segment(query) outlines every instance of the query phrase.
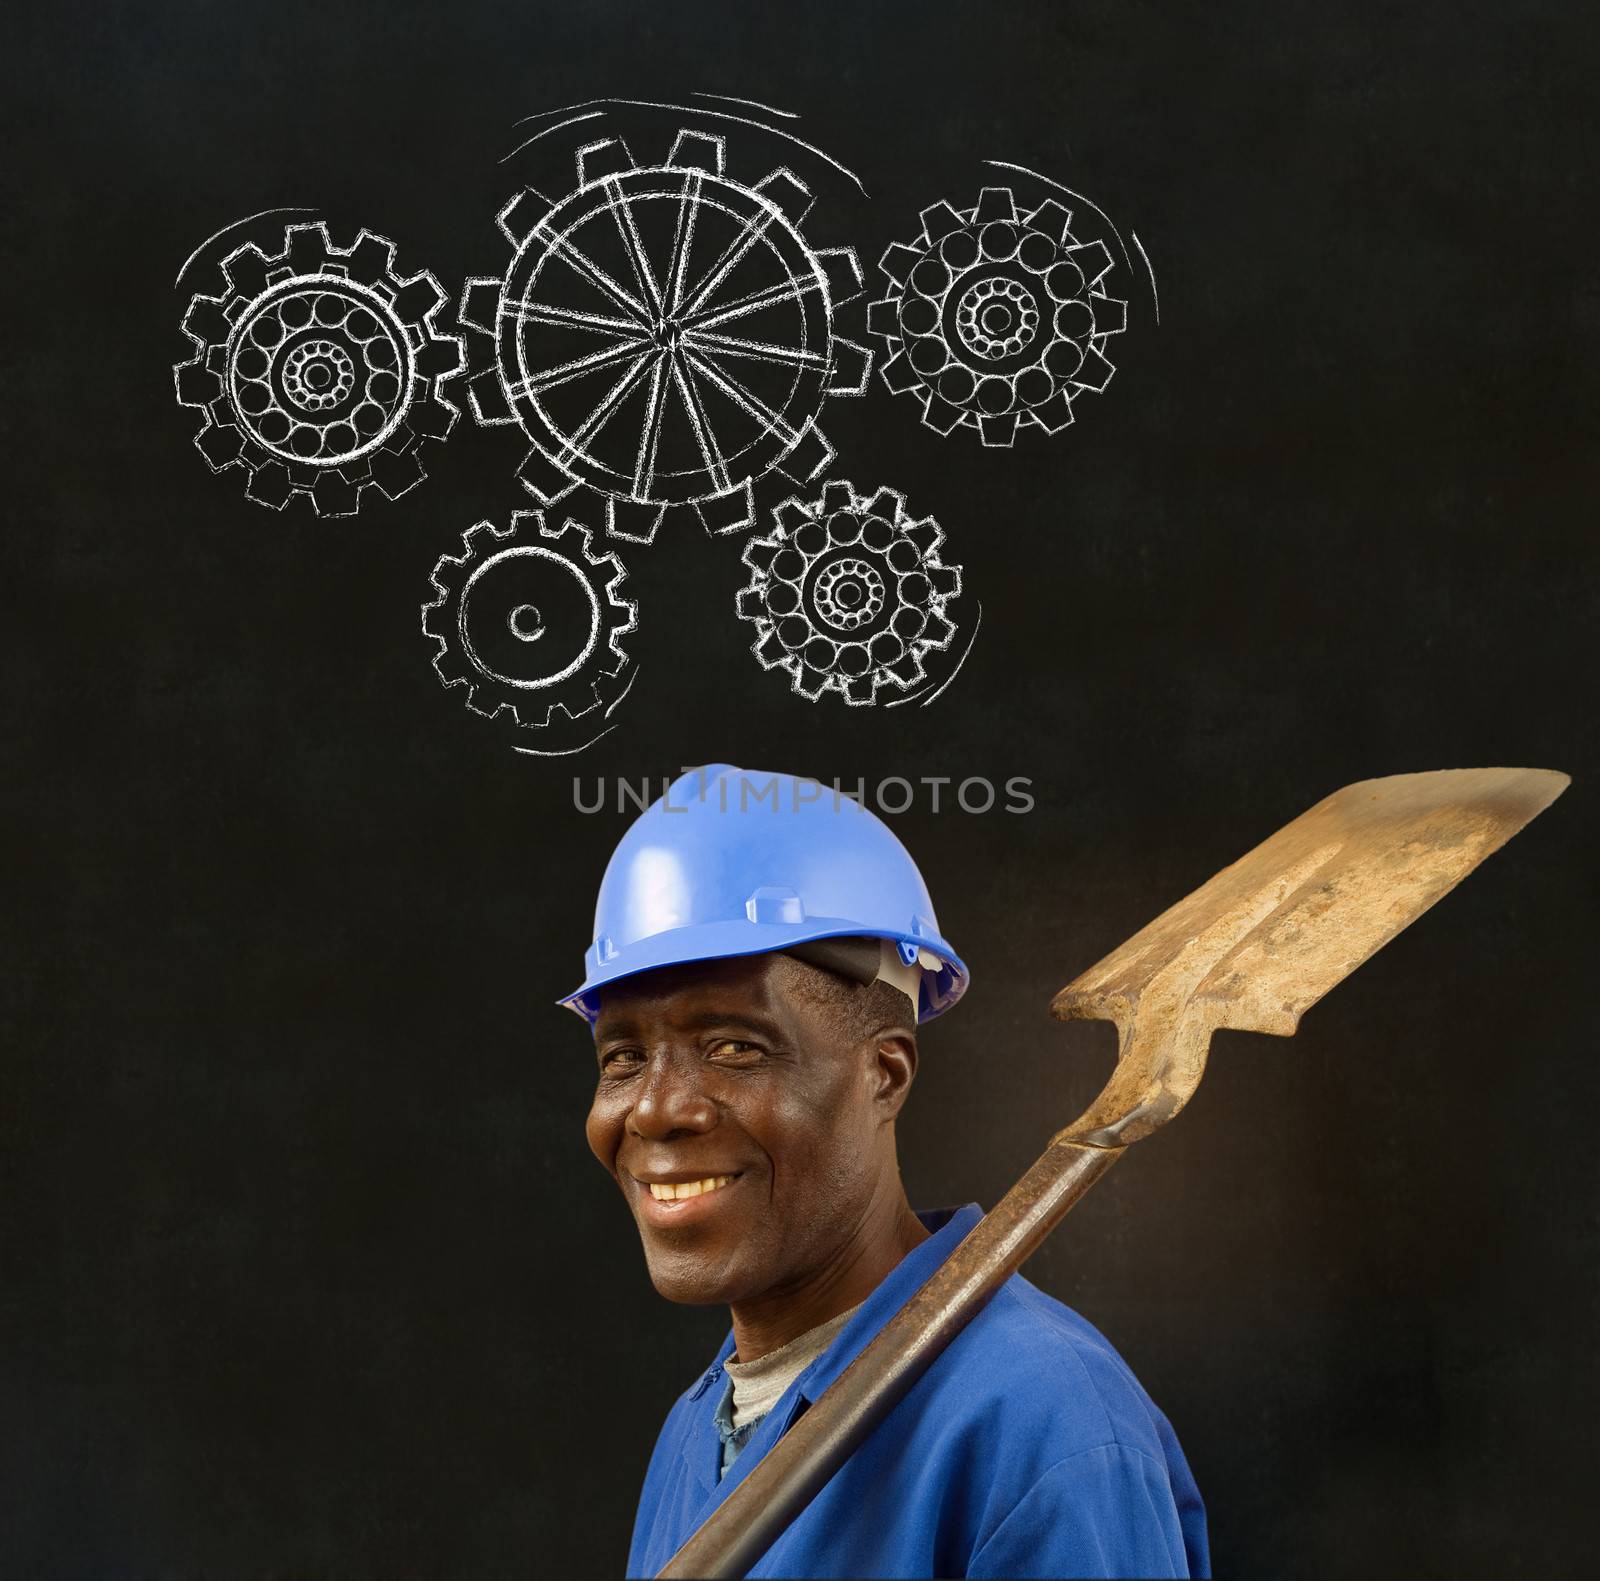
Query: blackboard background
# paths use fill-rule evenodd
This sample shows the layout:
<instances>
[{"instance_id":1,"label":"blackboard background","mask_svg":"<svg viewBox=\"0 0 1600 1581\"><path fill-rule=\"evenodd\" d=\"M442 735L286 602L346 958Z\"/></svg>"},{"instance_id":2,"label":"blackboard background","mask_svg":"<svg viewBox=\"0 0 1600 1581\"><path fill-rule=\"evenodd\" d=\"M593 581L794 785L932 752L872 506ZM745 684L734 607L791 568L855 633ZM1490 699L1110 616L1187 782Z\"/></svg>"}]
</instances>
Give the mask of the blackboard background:
<instances>
[{"instance_id":1,"label":"blackboard background","mask_svg":"<svg viewBox=\"0 0 1600 1581\"><path fill-rule=\"evenodd\" d=\"M976 978L968 1003L929 1031L901 1150L914 1203L992 1202L1108 1069L1108 1029L1051 1024L1047 995L1152 915L1333 786L1378 773L1485 762L1561 766L1579 781L1550 814L1314 1012L1292 1042L1223 1034L1196 1104L1102 1184L1029 1269L1108 1332L1175 1423L1208 1501L1217 1567L1233 1576L1569 1572L1589 1557L1598 1303L1592 964L1597 314L1593 9L1550 5L487 5L28 7L8 43L6 193L7 714L0 1402L0 1567L17 1576L617 1574L655 1426L725 1330L725 1313L667 1306L650 1289L627 1214L582 1144L591 1068L581 1027L550 1003L575 980L597 874L624 820L573 811L571 782L721 760L824 776L1030 775L1039 804L1027 817L920 811L896 820ZM808 227L872 260L939 196L970 200L990 156L1049 170L1141 234L1161 279L1163 324L1128 340L1114 385L1063 439L998 452L932 434L882 388L828 418L845 477L906 487L958 534L986 619L964 676L934 709L810 708L754 666L731 617L737 554L686 529L631 557L643 673L612 736L573 761L527 759L435 683L415 624L428 566L466 524L513 508L514 435L461 428L417 492L344 523L258 510L201 464L171 393L181 260L204 235L255 209L296 203L381 230L451 285L502 258L492 229L514 117L601 93L677 98L697 89L801 111L800 131L861 172L872 199Z\"/></svg>"}]
</instances>

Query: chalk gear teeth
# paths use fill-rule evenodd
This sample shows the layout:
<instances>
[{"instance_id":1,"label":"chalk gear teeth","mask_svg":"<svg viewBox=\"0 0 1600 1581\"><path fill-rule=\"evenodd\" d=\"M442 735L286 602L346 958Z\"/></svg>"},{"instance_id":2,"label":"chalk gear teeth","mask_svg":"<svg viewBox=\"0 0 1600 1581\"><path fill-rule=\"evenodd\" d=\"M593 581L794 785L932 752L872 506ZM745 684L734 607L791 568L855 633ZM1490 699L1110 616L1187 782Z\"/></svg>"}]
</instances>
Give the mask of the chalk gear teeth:
<instances>
[{"instance_id":1,"label":"chalk gear teeth","mask_svg":"<svg viewBox=\"0 0 1600 1581\"><path fill-rule=\"evenodd\" d=\"M280 251L270 254L247 242L222 260L220 293L192 297L181 326L195 346L195 357L175 367L177 399L205 414L195 442L214 472L237 466L246 474L246 497L280 511L293 494L307 494L319 515L354 515L369 486L394 499L422 481L421 441L444 439L458 415L439 390L464 362L460 337L438 331L434 320L448 298L428 271L402 277L394 267L394 243L363 229L349 248L335 247L323 222L289 224Z\"/></svg>"},{"instance_id":2,"label":"chalk gear teeth","mask_svg":"<svg viewBox=\"0 0 1600 1581\"><path fill-rule=\"evenodd\" d=\"M484 520L464 533L462 555L440 557L430 579L438 598L422 607L422 630L435 644L434 670L447 688L465 684L467 707L489 718L506 709L519 727L537 729L574 719L617 701L631 680L628 655L621 639L637 625L637 604L622 596L627 574L615 554L594 552L589 531L574 520L550 527L538 511L520 511L502 528Z\"/></svg>"},{"instance_id":3,"label":"chalk gear teeth","mask_svg":"<svg viewBox=\"0 0 1600 1581\"><path fill-rule=\"evenodd\" d=\"M1011 446L1019 426L1034 425L1053 435L1073 421L1073 404L1084 392L1103 392L1115 371L1107 353L1109 338L1126 327L1127 303L1108 294L1114 279L1112 255L1102 239L1079 243L1072 234L1072 213L1051 198L1020 218L1011 188L982 188L975 206L959 211L943 200L922 211L922 235L912 245L892 244L879 263L892 291L869 306L868 329L886 342L891 354L879 371L890 390L920 399L926 425L945 435L960 425L977 428L986 446Z\"/></svg>"},{"instance_id":4,"label":"chalk gear teeth","mask_svg":"<svg viewBox=\"0 0 1600 1581\"><path fill-rule=\"evenodd\" d=\"M755 625L758 635L752 650L764 668L786 670L795 692L815 701L824 691L836 691L850 704L874 704L885 687L903 693L926 680L924 661L929 652L948 648L957 630L945 613L961 590L961 569L940 559L944 535L933 518L912 519L901 494L883 487L868 499L846 482L828 482L816 500L790 499L776 510L776 530L748 541L742 556L753 574L737 599L737 614Z\"/></svg>"},{"instance_id":5,"label":"chalk gear teeth","mask_svg":"<svg viewBox=\"0 0 1600 1581\"><path fill-rule=\"evenodd\" d=\"M581 483L608 497L608 532L633 541L650 542L668 507L693 505L710 533L738 532L756 525L754 483L776 468L788 490L819 479L834 455L816 422L827 397L863 394L872 364L868 349L833 334L834 309L863 289L859 262L850 248L812 249L799 230L814 198L792 171L778 167L748 186L725 173L723 138L680 129L664 163L640 166L620 139L600 140L577 151L577 189L555 204L532 188L517 194L497 218L515 253L505 277L468 279L459 315L472 336L475 372L469 383L470 408L480 424L517 423L532 442L517 477L540 505L553 504Z\"/></svg>"}]
</instances>

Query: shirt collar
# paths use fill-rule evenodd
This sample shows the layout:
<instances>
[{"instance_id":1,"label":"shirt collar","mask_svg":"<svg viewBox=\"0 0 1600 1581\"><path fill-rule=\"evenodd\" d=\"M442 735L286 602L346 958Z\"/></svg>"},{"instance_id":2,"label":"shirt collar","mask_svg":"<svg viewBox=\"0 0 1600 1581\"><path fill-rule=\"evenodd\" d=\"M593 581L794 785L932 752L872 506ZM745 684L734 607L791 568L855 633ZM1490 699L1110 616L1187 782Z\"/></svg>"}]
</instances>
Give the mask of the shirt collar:
<instances>
[{"instance_id":1,"label":"shirt collar","mask_svg":"<svg viewBox=\"0 0 1600 1581\"><path fill-rule=\"evenodd\" d=\"M949 1256L984 1215L976 1202L963 1206L917 1211L917 1217L932 1234L911 1251L890 1271L820 1357L799 1375L795 1383L802 1398L813 1404L919 1288Z\"/></svg>"}]
</instances>

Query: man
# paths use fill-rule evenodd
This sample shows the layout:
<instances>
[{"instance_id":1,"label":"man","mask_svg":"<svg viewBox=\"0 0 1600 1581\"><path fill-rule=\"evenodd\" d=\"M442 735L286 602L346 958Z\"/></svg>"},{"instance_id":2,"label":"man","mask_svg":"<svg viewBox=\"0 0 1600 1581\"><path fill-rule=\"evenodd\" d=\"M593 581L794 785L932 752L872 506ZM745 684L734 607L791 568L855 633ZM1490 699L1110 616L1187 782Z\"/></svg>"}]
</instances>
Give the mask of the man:
<instances>
[{"instance_id":1,"label":"man","mask_svg":"<svg viewBox=\"0 0 1600 1581\"><path fill-rule=\"evenodd\" d=\"M981 1218L979 1206L913 1213L898 1175L895 1124L917 1069L917 1026L953 1005L967 986L967 969L939 932L927 890L909 855L886 826L852 800L814 782L715 766L685 775L624 834L602 881L585 984L564 1002L592 1021L599 1075L586 1135L637 1220L651 1279L669 1301L729 1305L733 1326L712 1363L668 1413L647 1472L629 1555L629 1576L653 1576L809 1404L814 1402ZM751 1576L1179 1576L1208 1573L1203 1507L1172 1429L1104 1338L1062 1304L1013 1274L750 1571Z\"/></svg>"}]
</instances>

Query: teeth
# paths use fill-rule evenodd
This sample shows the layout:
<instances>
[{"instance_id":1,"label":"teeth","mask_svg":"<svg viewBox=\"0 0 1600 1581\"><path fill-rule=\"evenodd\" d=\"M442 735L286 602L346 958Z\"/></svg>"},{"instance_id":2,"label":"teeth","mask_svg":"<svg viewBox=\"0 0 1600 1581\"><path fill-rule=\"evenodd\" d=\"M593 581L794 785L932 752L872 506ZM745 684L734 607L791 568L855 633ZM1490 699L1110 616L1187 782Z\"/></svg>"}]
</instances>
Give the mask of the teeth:
<instances>
[{"instance_id":1,"label":"teeth","mask_svg":"<svg viewBox=\"0 0 1600 1581\"><path fill-rule=\"evenodd\" d=\"M670 1183L653 1182L648 1185L652 1196L658 1200L673 1200L696 1196L728 1184L735 1177L730 1174L688 1182Z\"/></svg>"}]
</instances>

